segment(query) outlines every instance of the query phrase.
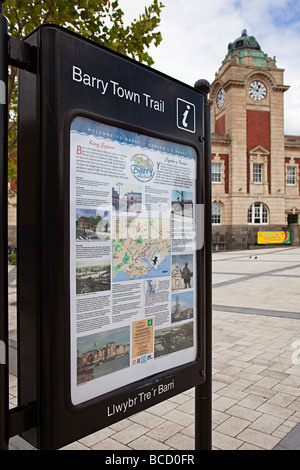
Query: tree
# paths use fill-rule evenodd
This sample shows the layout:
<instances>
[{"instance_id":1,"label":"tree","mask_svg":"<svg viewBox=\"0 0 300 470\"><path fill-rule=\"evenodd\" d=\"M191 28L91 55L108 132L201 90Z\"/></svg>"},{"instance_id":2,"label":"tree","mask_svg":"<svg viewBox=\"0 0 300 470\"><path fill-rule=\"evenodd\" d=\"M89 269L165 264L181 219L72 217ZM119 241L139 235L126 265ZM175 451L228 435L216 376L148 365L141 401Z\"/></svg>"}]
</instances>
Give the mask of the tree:
<instances>
[{"instance_id":1,"label":"tree","mask_svg":"<svg viewBox=\"0 0 300 470\"><path fill-rule=\"evenodd\" d=\"M57 24L100 43L118 52L129 56L150 66L154 63L147 50L152 43L157 47L162 40L161 33L156 30L160 23L160 15L163 5L159 0L152 0L151 4L144 9L144 13L140 15L138 19L134 19L129 26L125 25L123 19L124 13L119 6L119 0L78 0L74 3L69 0L33 0L26 2L22 0L7 0L4 5L3 13L7 18L9 25L9 35L21 39L43 23L52 23ZM11 66L9 74L8 103L9 107L9 159L8 164L9 172L8 177L11 182L16 183L17 108L17 86L16 82L17 70ZM11 197L16 194L13 188L10 192Z\"/></svg>"}]
</instances>

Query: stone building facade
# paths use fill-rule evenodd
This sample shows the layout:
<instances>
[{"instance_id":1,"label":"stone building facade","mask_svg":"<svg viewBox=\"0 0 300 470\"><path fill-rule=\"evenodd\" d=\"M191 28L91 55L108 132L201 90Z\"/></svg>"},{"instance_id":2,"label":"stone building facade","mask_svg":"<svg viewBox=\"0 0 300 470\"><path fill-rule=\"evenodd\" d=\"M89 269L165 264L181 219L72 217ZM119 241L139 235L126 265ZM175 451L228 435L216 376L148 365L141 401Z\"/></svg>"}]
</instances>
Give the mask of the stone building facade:
<instances>
[{"instance_id":1,"label":"stone building facade","mask_svg":"<svg viewBox=\"0 0 300 470\"><path fill-rule=\"evenodd\" d=\"M257 245L257 231L290 231L292 244L299 245L300 217L300 136L284 136L284 93L289 87L284 84L284 70L277 67L275 58L270 58L261 49L256 39L244 30L241 36L228 45L228 52L211 86L210 98L212 122L212 202L213 246L214 250L227 249L244 249Z\"/></svg>"},{"instance_id":2,"label":"stone building facade","mask_svg":"<svg viewBox=\"0 0 300 470\"><path fill-rule=\"evenodd\" d=\"M300 233L300 136L284 136L284 93L289 87L284 84L284 70L277 67L275 58L270 58L262 50L256 39L244 30L241 36L228 45L228 52L211 85L210 98L212 122L212 203L213 249L244 249L257 245L257 231L290 231L292 245L299 245ZM16 211L14 205L9 205L9 245L16 247Z\"/></svg>"}]
</instances>

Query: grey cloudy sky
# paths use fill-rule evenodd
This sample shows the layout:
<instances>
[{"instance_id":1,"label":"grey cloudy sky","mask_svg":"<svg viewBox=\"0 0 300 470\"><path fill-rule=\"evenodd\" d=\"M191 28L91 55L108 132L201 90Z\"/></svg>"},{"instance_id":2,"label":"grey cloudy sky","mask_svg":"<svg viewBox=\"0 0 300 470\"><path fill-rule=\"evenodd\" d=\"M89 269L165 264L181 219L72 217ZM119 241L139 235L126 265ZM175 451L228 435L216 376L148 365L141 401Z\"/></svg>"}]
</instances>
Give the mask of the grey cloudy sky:
<instances>
[{"instance_id":1,"label":"grey cloudy sky","mask_svg":"<svg viewBox=\"0 0 300 470\"><path fill-rule=\"evenodd\" d=\"M161 0L165 7L162 12L160 30L163 36L163 41L158 48L151 48L150 52L155 62L153 68L192 86L200 77L212 82L217 71L226 55L228 43L233 41L240 36L242 30L247 29L249 35L255 36L265 54L271 57L276 57L277 67L285 69L284 84L291 87L285 94L285 134L300 135L300 0L238 0ZM125 14L125 20L132 19L142 13L145 6L150 4L152 0L119 0L119 4Z\"/></svg>"}]
</instances>

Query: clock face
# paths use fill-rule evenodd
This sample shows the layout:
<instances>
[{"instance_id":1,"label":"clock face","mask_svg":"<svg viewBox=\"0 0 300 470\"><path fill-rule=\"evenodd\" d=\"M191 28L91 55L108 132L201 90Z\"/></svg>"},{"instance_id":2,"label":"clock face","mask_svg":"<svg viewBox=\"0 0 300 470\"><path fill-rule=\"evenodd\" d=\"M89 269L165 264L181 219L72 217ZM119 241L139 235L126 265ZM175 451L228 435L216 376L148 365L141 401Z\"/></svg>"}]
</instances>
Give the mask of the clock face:
<instances>
[{"instance_id":1,"label":"clock face","mask_svg":"<svg viewBox=\"0 0 300 470\"><path fill-rule=\"evenodd\" d=\"M249 86L249 93L252 99L256 101L260 101L264 99L266 97L267 91L266 86L261 82L257 80L252 82L251 82Z\"/></svg>"},{"instance_id":2,"label":"clock face","mask_svg":"<svg viewBox=\"0 0 300 470\"><path fill-rule=\"evenodd\" d=\"M217 95L217 99L216 102L217 106L219 109L223 107L225 97L225 93L224 89L221 88L218 93Z\"/></svg>"}]
</instances>

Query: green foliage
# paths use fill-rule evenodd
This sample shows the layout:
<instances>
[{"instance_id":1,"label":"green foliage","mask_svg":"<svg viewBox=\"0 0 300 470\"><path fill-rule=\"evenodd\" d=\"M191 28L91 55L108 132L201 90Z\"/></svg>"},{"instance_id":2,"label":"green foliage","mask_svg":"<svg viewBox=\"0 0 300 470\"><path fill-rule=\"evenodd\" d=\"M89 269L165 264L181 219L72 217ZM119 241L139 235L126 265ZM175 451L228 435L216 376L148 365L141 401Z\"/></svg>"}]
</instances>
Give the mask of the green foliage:
<instances>
[{"instance_id":1,"label":"green foliage","mask_svg":"<svg viewBox=\"0 0 300 470\"><path fill-rule=\"evenodd\" d=\"M13 266L17 266L17 256L14 252L12 255L11 253L8 257L9 265Z\"/></svg>"},{"instance_id":2,"label":"green foliage","mask_svg":"<svg viewBox=\"0 0 300 470\"><path fill-rule=\"evenodd\" d=\"M144 8L144 12L127 27L123 20L124 13L119 6L119 0L78 0L74 3L69 0L33 0L26 2L22 0L7 0L4 4L3 13L9 21L9 35L22 39L40 25L46 23L53 23L69 29L81 35L98 42L118 52L151 66L154 62L148 52L151 43L157 47L162 41L161 33L156 30L160 23L160 15L163 5L159 0L153 0L150 6ZM11 67L9 75L9 83L8 98L10 118L9 133L9 169L10 177L16 178L17 104L16 80L17 70Z\"/></svg>"},{"instance_id":3,"label":"green foliage","mask_svg":"<svg viewBox=\"0 0 300 470\"><path fill-rule=\"evenodd\" d=\"M95 217L91 222L91 227L96 228L98 224L102 219L102 217L98 215L98 216Z\"/></svg>"},{"instance_id":4,"label":"green foliage","mask_svg":"<svg viewBox=\"0 0 300 470\"><path fill-rule=\"evenodd\" d=\"M119 6L118 0L110 2L106 0L78 0L74 3L67 0L34 0L27 2L20 0L7 0L4 5L4 13L9 22L9 33L15 37L22 38L43 23L54 23L65 27L79 34L101 43L119 52L130 56L151 66L154 62L146 50L152 42L157 47L162 40L161 32L155 31L160 22L160 15L163 4L158 0L153 0L152 4L144 9L144 13L132 21L130 26L125 26L123 19L124 13Z\"/></svg>"}]
</instances>

